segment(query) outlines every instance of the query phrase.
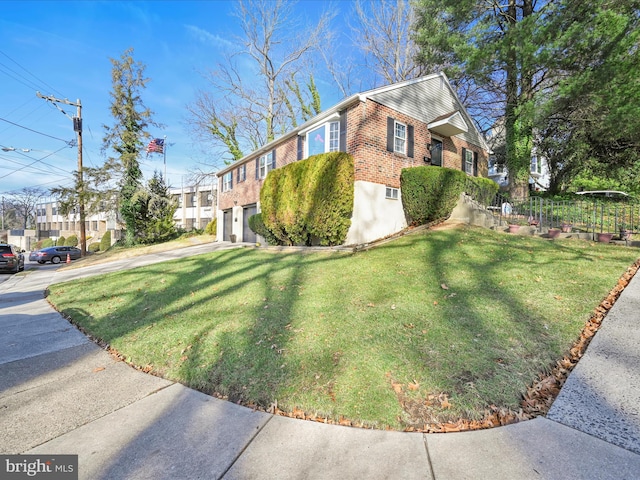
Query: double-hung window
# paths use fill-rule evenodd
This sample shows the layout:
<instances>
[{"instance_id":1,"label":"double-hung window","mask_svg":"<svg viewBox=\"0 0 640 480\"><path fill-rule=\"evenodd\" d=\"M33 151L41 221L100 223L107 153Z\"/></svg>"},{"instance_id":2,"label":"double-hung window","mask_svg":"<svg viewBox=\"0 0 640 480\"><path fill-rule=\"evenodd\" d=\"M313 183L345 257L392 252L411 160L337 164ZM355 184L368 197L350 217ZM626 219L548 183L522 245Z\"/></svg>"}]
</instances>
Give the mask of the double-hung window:
<instances>
[{"instance_id":1,"label":"double-hung window","mask_svg":"<svg viewBox=\"0 0 640 480\"><path fill-rule=\"evenodd\" d=\"M531 173L537 174L541 174L542 172L542 168L540 159L535 155L533 155L531 159L531 167L530 169Z\"/></svg>"},{"instance_id":2,"label":"double-hung window","mask_svg":"<svg viewBox=\"0 0 640 480\"><path fill-rule=\"evenodd\" d=\"M258 178L265 178L268 172L275 168L275 158L274 151L272 151L258 158Z\"/></svg>"},{"instance_id":3,"label":"double-hung window","mask_svg":"<svg viewBox=\"0 0 640 480\"><path fill-rule=\"evenodd\" d=\"M237 168L237 183L240 183L246 180L246 164L243 164Z\"/></svg>"},{"instance_id":4,"label":"double-hung window","mask_svg":"<svg viewBox=\"0 0 640 480\"><path fill-rule=\"evenodd\" d=\"M395 121L394 130L394 153L406 154L407 127L405 124Z\"/></svg>"},{"instance_id":5,"label":"double-hung window","mask_svg":"<svg viewBox=\"0 0 640 480\"><path fill-rule=\"evenodd\" d=\"M414 158L414 125L403 123L392 117L387 117L387 124L386 149L387 151L401 156L405 156L410 158Z\"/></svg>"},{"instance_id":6,"label":"double-hung window","mask_svg":"<svg viewBox=\"0 0 640 480\"><path fill-rule=\"evenodd\" d=\"M307 135L306 143L308 147L308 156L312 156L318 154L331 152L339 150L340 138L340 121L333 121L324 124L308 132Z\"/></svg>"},{"instance_id":7,"label":"double-hung window","mask_svg":"<svg viewBox=\"0 0 640 480\"><path fill-rule=\"evenodd\" d=\"M476 175L477 165L477 154L471 150L463 148L463 168L465 172L469 175L474 176Z\"/></svg>"},{"instance_id":8,"label":"double-hung window","mask_svg":"<svg viewBox=\"0 0 640 480\"><path fill-rule=\"evenodd\" d=\"M231 171L223 175L222 191L224 192L232 190L233 175Z\"/></svg>"}]
</instances>

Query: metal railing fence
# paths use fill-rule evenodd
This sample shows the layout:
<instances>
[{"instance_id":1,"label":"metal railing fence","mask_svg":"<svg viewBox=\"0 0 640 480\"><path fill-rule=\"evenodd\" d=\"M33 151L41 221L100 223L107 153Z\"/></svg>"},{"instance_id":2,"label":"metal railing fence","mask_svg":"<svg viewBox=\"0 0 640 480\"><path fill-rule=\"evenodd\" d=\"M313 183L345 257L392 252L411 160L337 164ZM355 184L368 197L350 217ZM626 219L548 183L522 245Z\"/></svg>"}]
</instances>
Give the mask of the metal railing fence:
<instances>
[{"instance_id":1,"label":"metal railing fence","mask_svg":"<svg viewBox=\"0 0 640 480\"><path fill-rule=\"evenodd\" d=\"M576 196L575 200L564 199L560 200L534 196L524 199L510 199L499 193L492 197L485 192L475 191L470 187L466 193L481 205L488 209L502 224L534 225L542 229L559 228L570 228L573 232L617 233L624 229L636 233L640 228L640 202L631 199L617 200L606 198Z\"/></svg>"}]
</instances>

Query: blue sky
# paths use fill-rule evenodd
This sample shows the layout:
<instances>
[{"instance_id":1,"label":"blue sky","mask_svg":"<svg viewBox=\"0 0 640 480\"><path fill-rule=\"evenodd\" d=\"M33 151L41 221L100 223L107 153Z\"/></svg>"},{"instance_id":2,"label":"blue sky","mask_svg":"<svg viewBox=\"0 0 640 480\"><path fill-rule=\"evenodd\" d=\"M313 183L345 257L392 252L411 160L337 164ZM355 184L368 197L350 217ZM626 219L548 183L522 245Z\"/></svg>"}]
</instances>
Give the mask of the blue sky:
<instances>
[{"instance_id":1,"label":"blue sky","mask_svg":"<svg viewBox=\"0 0 640 480\"><path fill-rule=\"evenodd\" d=\"M72 121L48 102L36 96L36 92L82 103L83 131L83 161L85 166L100 166L104 160L101 150L104 125L112 125L109 108L111 85L111 58L118 59L127 48L134 47L134 59L146 65L145 75L152 80L142 92L143 101L154 113L154 120L166 126L150 133L158 138L167 137L167 178L174 188L187 181L188 172L212 162L211 155L191 137L186 128L186 105L194 101L198 90L209 88L201 73L215 67L239 30L237 20L231 14L234 3L226 0L176 1L75 1L4 1L0 18L0 195L8 195L25 187L38 187L45 190L59 185L73 186L72 172L77 169L77 148L67 143L75 138ZM296 7L307 21L314 21L330 3L321 0L301 0ZM324 109L340 100L338 90L328 82L318 82ZM154 154L142 160L146 179L156 170L164 171L162 155ZM349 10L350 1L334 1L330 8ZM65 113L75 115L75 107L64 106Z\"/></svg>"}]
</instances>

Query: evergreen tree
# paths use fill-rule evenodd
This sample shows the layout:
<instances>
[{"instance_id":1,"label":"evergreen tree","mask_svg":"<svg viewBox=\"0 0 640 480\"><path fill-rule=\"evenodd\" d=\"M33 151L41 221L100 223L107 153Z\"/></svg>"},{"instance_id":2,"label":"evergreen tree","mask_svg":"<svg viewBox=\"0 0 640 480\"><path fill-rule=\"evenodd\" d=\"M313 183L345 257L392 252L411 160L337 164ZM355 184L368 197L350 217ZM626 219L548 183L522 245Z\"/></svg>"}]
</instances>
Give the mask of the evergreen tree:
<instances>
[{"instance_id":1,"label":"evergreen tree","mask_svg":"<svg viewBox=\"0 0 640 480\"><path fill-rule=\"evenodd\" d=\"M491 0L417 0L416 41L422 50L417 59L426 65L444 66L447 74L456 83L461 81L470 82L480 93L474 99L483 109L496 111L493 120L504 118L506 145L505 163L509 171L510 189L514 196L526 196L533 140L534 99L543 83L543 71L541 64L544 58L541 40L546 19L545 8L547 2L530 0L495 2Z\"/></svg>"},{"instance_id":2,"label":"evergreen tree","mask_svg":"<svg viewBox=\"0 0 640 480\"><path fill-rule=\"evenodd\" d=\"M120 174L120 190L119 199L120 213L125 223L125 241L128 246L134 244L138 235L144 227L141 222L144 205L140 201L143 175L140 167L139 158L144 146L143 140L150 137L147 131L148 126L160 127L152 119L153 112L143 104L140 94L150 79L144 77L145 66L133 59L133 48L125 51L119 60L111 58L112 68L112 86L110 111L115 123L111 127L105 126L105 135L103 139L103 150L112 149L117 157L109 159L106 165Z\"/></svg>"},{"instance_id":3,"label":"evergreen tree","mask_svg":"<svg viewBox=\"0 0 640 480\"><path fill-rule=\"evenodd\" d=\"M173 200L170 195L169 190L161 174L156 171L153 176L148 182L146 189L140 191L137 199L141 207L140 210L141 215L140 222L144 227L141 233L142 241L146 243L151 243L168 240L176 234L176 228L173 216L177 208L177 204Z\"/></svg>"},{"instance_id":4,"label":"evergreen tree","mask_svg":"<svg viewBox=\"0 0 640 480\"><path fill-rule=\"evenodd\" d=\"M626 2L562 0L554 4L548 27L548 52L552 69L553 88L548 88L538 102L538 123L541 140L539 147L550 163L552 174L550 191L557 192L568 189L621 189L640 194L640 117L635 99L640 98L640 2L636 0Z\"/></svg>"}]
</instances>

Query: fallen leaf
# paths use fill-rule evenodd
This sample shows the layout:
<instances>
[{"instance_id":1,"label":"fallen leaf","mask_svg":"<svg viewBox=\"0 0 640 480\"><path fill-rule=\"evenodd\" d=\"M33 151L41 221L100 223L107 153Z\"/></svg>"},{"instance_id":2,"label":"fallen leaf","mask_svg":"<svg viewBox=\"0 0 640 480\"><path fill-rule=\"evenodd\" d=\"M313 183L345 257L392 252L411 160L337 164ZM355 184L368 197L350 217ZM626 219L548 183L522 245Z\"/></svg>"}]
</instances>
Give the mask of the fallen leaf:
<instances>
[{"instance_id":1,"label":"fallen leaf","mask_svg":"<svg viewBox=\"0 0 640 480\"><path fill-rule=\"evenodd\" d=\"M443 283L442 282L441 287L442 289L447 290L450 288L445 284Z\"/></svg>"},{"instance_id":2,"label":"fallen leaf","mask_svg":"<svg viewBox=\"0 0 640 480\"><path fill-rule=\"evenodd\" d=\"M95 373L105 370L105 367L98 367L94 368L93 372Z\"/></svg>"}]
</instances>

